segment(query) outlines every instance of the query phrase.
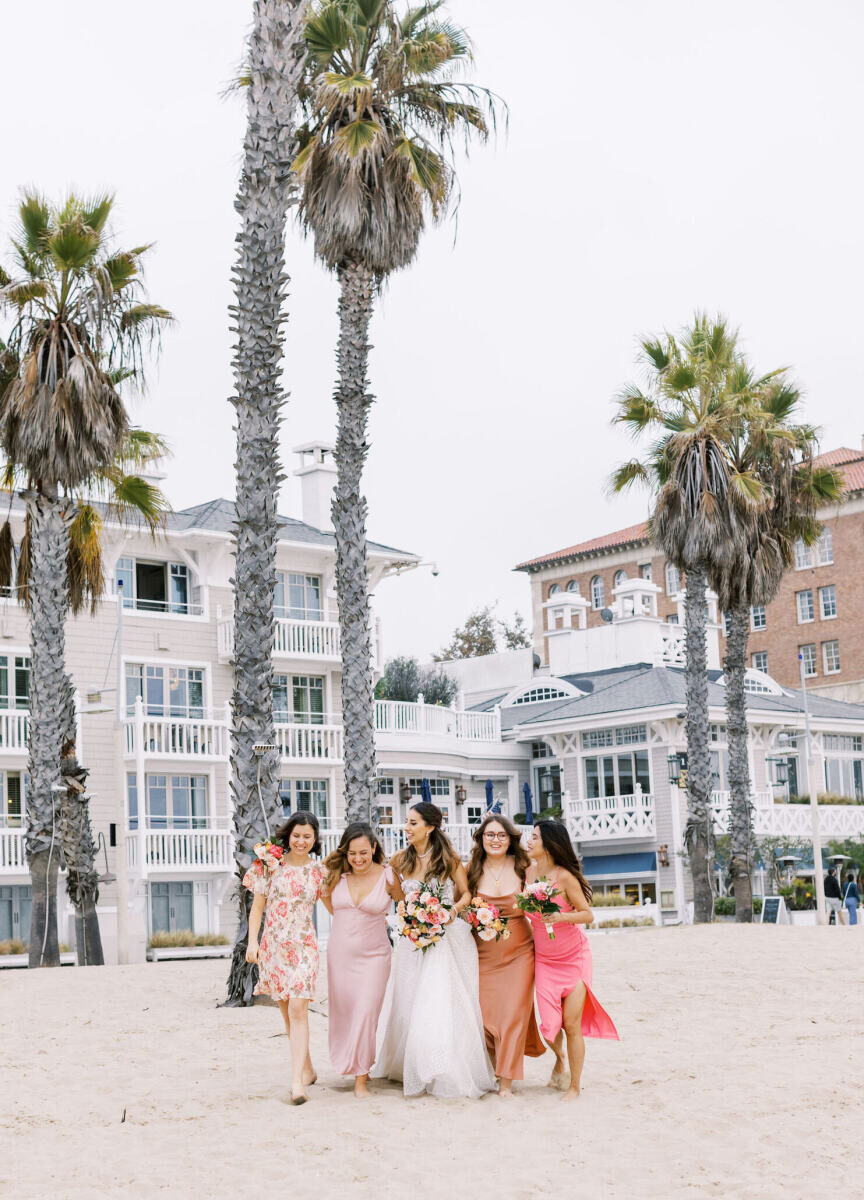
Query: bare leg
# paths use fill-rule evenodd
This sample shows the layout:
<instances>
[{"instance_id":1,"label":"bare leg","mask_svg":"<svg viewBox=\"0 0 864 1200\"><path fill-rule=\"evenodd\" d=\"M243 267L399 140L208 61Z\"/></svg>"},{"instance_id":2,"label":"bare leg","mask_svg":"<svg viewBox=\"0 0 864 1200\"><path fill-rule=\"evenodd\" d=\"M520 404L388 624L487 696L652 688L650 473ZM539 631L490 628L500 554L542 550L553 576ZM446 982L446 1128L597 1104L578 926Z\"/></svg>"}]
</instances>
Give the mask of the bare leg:
<instances>
[{"instance_id":1,"label":"bare leg","mask_svg":"<svg viewBox=\"0 0 864 1200\"><path fill-rule=\"evenodd\" d=\"M582 1014L587 994L585 984L580 982L565 999L563 1009L564 1023L567 1045L567 1053L570 1071L570 1085L563 1099L570 1100L577 1098L580 1093L581 1076L585 1057L585 1044L581 1029Z\"/></svg>"},{"instance_id":2,"label":"bare leg","mask_svg":"<svg viewBox=\"0 0 864 1200\"><path fill-rule=\"evenodd\" d=\"M369 1096L368 1086L368 1073L355 1076L354 1091L354 1095L359 1098L364 1098Z\"/></svg>"},{"instance_id":3,"label":"bare leg","mask_svg":"<svg viewBox=\"0 0 864 1200\"><path fill-rule=\"evenodd\" d=\"M499 1077L499 1096L503 1098L512 1098L513 1094L512 1087L512 1080L504 1077Z\"/></svg>"},{"instance_id":4,"label":"bare leg","mask_svg":"<svg viewBox=\"0 0 864 1200\"><path fill-rule=\"evenodd\" d=\"M305 1086L314 1081L315 1073L311 1061L309 1047L308 1000L292 999L286 1002L280 1002L280 1008L286 1007L288 1015L282 1014L288 1028L291 1047L292 1077L292 1101L302 1103L306 1100Z\"/></svg>"},{"instance_id":5,"label":"bare leg","mask_svg":"<svg viewBox=\"0 0 864 1200\"><path fill-rule=\"evenodd\" d=\"M567 1066L565 1061L564 1040L564 1032L562 1028L551 1044L551 1048L556 1059L554 1063L548 1086L559 1089L565 1089L570 1084L567 1075Z\"/></svg>"}]
</instances>

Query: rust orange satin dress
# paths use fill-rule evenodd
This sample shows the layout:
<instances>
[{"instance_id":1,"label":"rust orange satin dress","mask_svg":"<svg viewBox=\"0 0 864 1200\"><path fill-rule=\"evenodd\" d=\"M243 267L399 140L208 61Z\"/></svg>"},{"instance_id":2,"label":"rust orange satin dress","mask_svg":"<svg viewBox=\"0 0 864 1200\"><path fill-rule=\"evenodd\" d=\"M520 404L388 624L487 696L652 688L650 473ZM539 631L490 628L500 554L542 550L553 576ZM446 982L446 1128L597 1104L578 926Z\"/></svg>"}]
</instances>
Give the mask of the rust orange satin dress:
<instances>
[{"instance_id":1,"label":"rust orange satin dress","mask_svg":"<svg viewBox=\"0 0 864 1200\"><path fill-rule=\"evenodd\" d=\"M494 1061L496 1076L508 1079L522 1080L524 1076L523 1056L540 1057L546 1049L540 1037L534 1014L534 944L531 927L515 903L515 894L496 896L479 893L481 898L496 906L509 921L510 938L494 941L484 941L475 936L479 959L479 998L488 1052Z\"/></svg>"}]
</instances>

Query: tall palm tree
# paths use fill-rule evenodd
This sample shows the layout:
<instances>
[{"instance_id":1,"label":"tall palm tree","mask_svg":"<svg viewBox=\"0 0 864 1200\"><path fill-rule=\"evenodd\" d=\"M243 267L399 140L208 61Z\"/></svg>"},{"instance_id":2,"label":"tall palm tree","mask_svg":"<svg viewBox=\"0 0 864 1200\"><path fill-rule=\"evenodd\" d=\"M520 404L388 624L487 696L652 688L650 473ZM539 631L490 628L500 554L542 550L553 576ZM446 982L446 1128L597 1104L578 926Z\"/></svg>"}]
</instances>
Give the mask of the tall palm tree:
<instances>
[{"instance_id":1,"label":"tall palm tree","mask_svg":"<svg viewBox=\"0 0 864 1200\"><path fill-rule=\"evenodd\" d=\"M750 506L743 516L743 535L733 543L736 554L722 567L712 564L708 576L723 611L727 613L728 629L724 668L729 770L730 874L733 880L737 922L753 921L752 886L754 842L745 683L751 605L767 605L776 594L785 573L792 564L796 539L812 545L823 529L815 514L820 507L842 499L842 478L836 471L813 464L816 432L811 426L792 423L801 394L788 381L785 368L757 379L745 360L729 376L729 390L739 416L731 421L728 454L734 470L762 481L769 503Z\"/></svg>"},{"instance_id":2,"label":"tall palm tree","mask_svg":"<svg viewBox=\"0 0 864 1200\"><path fill-rule=\"evenodd\" d=\"M31 677L29 753L30 788L25 845L33 887L30 966L59 965L56 894L58 860L55 791L61 790L61 753L68 726L69 687L65 667L65 623L68 607L69 526L75 515L75 496L116 463L131 430L117 383L118 373L141 378L145 353L171 315L143 298L142 259L148 246L119 251L111 242L107 226L114 200L109 194L87 199L71 194L61 206L53 206L36 193L26 192L19 207L20 228L13 242L13 272L0 269L0 307L11 320L0 365L0 441L9 464L23 476L29 533L28 546Z\"/></svg>"},{"instance_id":3,"label":"tall palm tree","mask_svg":"<svg viewBox=\"0 0 864 1200\"><path fill-rule=\"evenodd\" d=\"M275 748L272 691L272 660L278 528L277 499L281 475L278 440L284 396L281 385L285 293L289 281L285 271L284 244L287 210L296 189L290 167L296 151L295 101L304 55L303 24L309 0L255 0L244 76L247 119L242 170L235 207L241 218L233 273L235 301L232 311L236 341L233 365L236 392L231 401L237 414L235 561L234 590L234 680L232 696L231 773L234 802L235 856L238 884L252 860L254 844L265 834L264 812L276 814L279 756ZM226 1005L250 1005L257 971L245 962L250 894L238 886L238 929L231 962ZM255 746L271 748L256 755Z\"/></svg>"},{"instance_id":4,"label":"tall palm tree","mask_svg":"<svg viewBox=\"0 0 864 1200\"><path fill-rule=\"evenodd\" d=\"M618 491L638 481L647 482L656 493L649 526L668 560L686 573L686 712L688 818L685 837L693 881L695 922L713 920L713 827L710 808L711 776L706 630L708 613L706 595L708 570L721 569L740 556L746 514L768 502L765 486L749 472L737 470L728 453L729 428L736 409L729 392L729 377L740 361L736 334L724 319L698 314L678 338L670 334L642 340L639 361L645 370L647 386L629 385L620 395L615 420L638 436L649 432L655 439L646 462L633 459L616 470L611 485Z\"/></svg>"},{"instance_id":5,"label":"tall palm tree","mask_svg":"<svg viewBox=\"0 0 864 1200\"><path fill-rule=\"evenodd\" d=\"M345 731L345 820L369 819L373 811L375 766L370 620L366 554L366 504L360 482L368 450L367 421L372 400L368 378L368 331L375 300L384 279L413 260L427 219L438 221L445 215L455 182L452 154L454 136L487 138L496 114L490 92L453 79L454 72L471 58L467 34L443 17L441 0L409 8L400 17L392 0L324 0L314 5L306 27L307 59L301 94L306 124L301 130L301 149L294 166L301 183L299 215L304 229L313 235L316 255L339 277L338 377L334 393L338 416L336 459L338 474L332 509L336 543L336 574L342 653L342 702Z\"/></svg>"}]
</instances>

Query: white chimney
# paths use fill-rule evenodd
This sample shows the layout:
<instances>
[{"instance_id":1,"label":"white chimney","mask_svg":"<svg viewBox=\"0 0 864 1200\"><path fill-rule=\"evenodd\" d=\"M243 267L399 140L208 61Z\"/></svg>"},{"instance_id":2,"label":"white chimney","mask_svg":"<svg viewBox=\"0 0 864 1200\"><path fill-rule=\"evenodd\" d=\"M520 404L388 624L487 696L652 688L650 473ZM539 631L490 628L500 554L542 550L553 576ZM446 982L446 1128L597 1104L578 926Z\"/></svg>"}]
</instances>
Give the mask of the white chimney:
<instances>
[{"instance_id":1,"label":"white chimney","mask_svg":"<svg viewBox=\"0 0 864 1200\"><path fill-rule=\"evenodd\" d=\"M293 472L301 481L301 520L316 529L327 532L333 532L331 513L332 494L337 478L337 469L333 459L334 445L321 441L315 441L292 448L299 458L300 466Z\"/></svg>"}]
</instances>

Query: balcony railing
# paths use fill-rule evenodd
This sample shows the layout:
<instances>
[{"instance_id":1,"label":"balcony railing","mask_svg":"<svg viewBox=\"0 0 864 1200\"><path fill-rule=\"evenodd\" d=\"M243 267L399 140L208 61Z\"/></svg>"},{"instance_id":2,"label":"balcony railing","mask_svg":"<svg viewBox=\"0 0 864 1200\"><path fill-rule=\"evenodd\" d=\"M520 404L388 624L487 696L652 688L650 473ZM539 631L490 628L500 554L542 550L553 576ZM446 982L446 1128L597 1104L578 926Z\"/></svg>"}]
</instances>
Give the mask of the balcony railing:
<instances>
[{"instance_id":1,"label":"balcony railing","mask_svg":"<svg viewBox=\"0 0 864 1200\"><path fill-rule=\"evenodd\" d=\"M810 804L775 804L771 792L762 792L752 795L754 831L758 836L782 837L799 840L809 840L812 832ZM843 840L861 838L864 834L864 805L834 805L820 804L818 808L819 832L823 842L829 839ZM715 828L720 833L727 833L729 825L729 792L716 790L712 795L712 812Z\"/></svg>"},{"instance_id":2,"label":"balcony railing","mask_svg":"<svg viewBox=\"0 0 864 1200\"><path fill-rule=\"evenodd\" d=\"M23 754L27 752L27 741L29 734L29 712L25 710L0 710L0 753Z\"/></svg>"},{"instance_id":3,"label":"balcony railing","mask_svg":"<svg viewBox=\"0 0 864 1200\"><path fill-rule=\"evenodd\" d=\"M20 828L0 828L0 874L19 874L28 871L24 844L24 830Z\"/></svg>"},{"instance_id":4,"label":"balcony railing","mask_svg":"<svg viewBox=\"0 0 864 1200\"><path fill-rule=\"evenodd\" d=\"M160 717L137 714L134 718L125 719L125 748L127 756L135 756L140 748L144 756L153 758L226 759L228 755L228 726L226 720L168 717Z\"/></svg>"},{"instance_id":5,"label":"balcony railing","mask_svg":"<svg viewBox=\"0 0 864 1200\"><path fill-rule=\"evenodd\" d=\"M655 795L648 793L629 794L572 800L568 798L565 803L566 820L569 831L573 839L580 842L632 838L652 838L656 836Z\"/></svg>"},{"instance_id":6,"label":"balcony railing","mask_svg":"<svg viewBox=\"0 0 864 1200\"><path fill-rule=\"evenodd\" d=\"M278 618L275 623L273 653L276 658L302 659L339 663L341 659L340 625L335 621ZM232 619L219 621L217 632L217 645L219 661L228 662L233 657L234 645L234 628Z\"/></svg>"},{"instance_id":7,"label":"balcony railing","mask_svg":"<svg viewBox=\"0 0 864 1200\"><path fill-rule=\"evenodd\" d=\"M208 827L194 830L146 828L128 833L126 840L127 867L134 872L140 872L143 859L143 874L174 871L227 871L233 868L233 840L231 832L226 828Z\"/></svg>"},{"instance_id":8,"label":"balcony railing","mask_svg":"<svg viewBox=\"0 0 864 1200\"><path fill-rule=\"evenodd\" d=\"M449 738L464 742L498 742L501 736L500 717L499 711L485 712L462 711L442 706L397 701L379 700L375 702L375 726L378 733Z\"/></svg>"},{"instance_id":9,"label":"balcony railing","mask_svg":"<svg viewBox=\"0 0 864 1200\"><path fill-rule=\"evenodd\" d=\"M323 724L285 723L275 725L276 740L282 759L286 761L302 761L315 760L335 764L341 763L343 758L343 728L341 724L333 723Z\"/></svg>"}]
</instances>

